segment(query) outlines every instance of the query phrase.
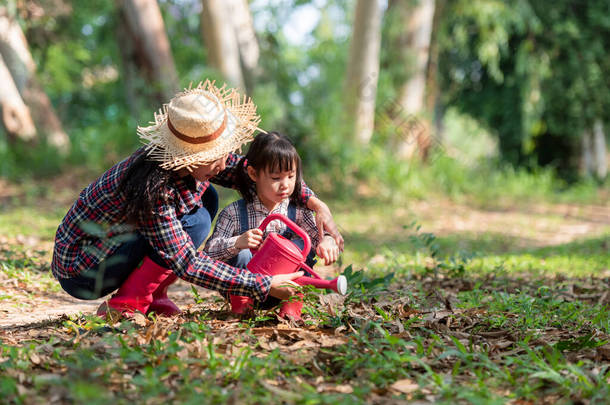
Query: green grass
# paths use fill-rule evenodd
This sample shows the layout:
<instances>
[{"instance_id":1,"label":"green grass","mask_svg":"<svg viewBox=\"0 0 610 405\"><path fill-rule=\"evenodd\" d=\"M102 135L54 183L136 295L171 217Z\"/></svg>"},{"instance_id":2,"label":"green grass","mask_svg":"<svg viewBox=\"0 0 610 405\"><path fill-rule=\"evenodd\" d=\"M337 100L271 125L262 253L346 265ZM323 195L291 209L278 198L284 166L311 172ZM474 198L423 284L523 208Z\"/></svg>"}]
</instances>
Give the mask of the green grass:
<instances>
[{"instance_id":1,"label":"green grass","mask_svg":"<svg viewBox=\"0 0 610 405\"><path fill-rule=\"evenodd\" d=\"M483 235L466 243L464 248L464 237L435 238L439 248L439 255L449 261L454 260L462 263L464 256L467 260L469 271L475 274L492 274L500 272L504 274L529 274L533 276L555 275L560 274L568 276L609 276L610 256L608 252L608 241L610 237L609 233L601 236L557 246L528 249L506 249L507 244L504 238L489 240L489 235ZM389 267L400 272L410 272L427 268L435 262L428 255L424 254L409 240L400 242L384 243L369 250L365 250L355 253L347 252L355 259L367 263L369 269L383 271Z\"/></svg>"},{"instance_id":2,"label":"green grass","mask_svg":"<svg viewBox=\"0 0 610 405\"><path fill-rule=\"evenodd\" d=\"M5 305L12 305L26 308L29 307L28 298L38 294L43 294L46 292L60 292L61 288L50 272L50 268L48 260L48 251L33 249L27 249L22 246L10 245L4 246L0 245L0 279L5 283L4 287L0 292L0 304L5 301Z\"/></svg>"},{"instance_id":3,"label":"green grass","mask_svg":"<svg viewBox=\"0 0 610 405\"><path fill-rule=\"evenodd\" d=\"M55 232L65 212L61 213L59 211L54 213L41 213L39 209L32 207L24 206L26 207L17 207L9 209L4 209L0 210L0 228L5 236L10 237L14 237L18 235L43 237L47 240L52 240Z\"/></svg>"}]
</instances>

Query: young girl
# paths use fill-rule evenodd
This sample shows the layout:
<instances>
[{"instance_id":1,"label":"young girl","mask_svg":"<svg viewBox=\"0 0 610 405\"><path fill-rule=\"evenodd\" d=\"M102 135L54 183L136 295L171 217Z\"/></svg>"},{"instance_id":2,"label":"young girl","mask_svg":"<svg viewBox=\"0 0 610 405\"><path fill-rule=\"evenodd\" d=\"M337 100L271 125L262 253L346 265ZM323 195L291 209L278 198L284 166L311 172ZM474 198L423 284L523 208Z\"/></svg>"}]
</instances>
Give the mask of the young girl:
<instances>
[{"instance_id":1,"label":"young girl","mask_svg":"<svg viewBox=\"0 0 610 405\"><path fill-rule=\"evenodd\" d=\"M224 295L237 294L264 301L270 296L287 299L295 291L285 283L300 276L303 272L271 277L255 274L212 259L197 249L207 236L217 211L218 197L210 182L227 187L237 187L236 179L244 169L240 156L232 153L250 140L260 121L255 105L232 89L215 87L213 82L208 82L178 94L156 115L153 125L138 128L139 135L146 145L111 168L82 191L57 230L52 265L53 274L67 293L79 299L96 299L118 290L106 305L125 314L153 311L170 316L181 310L167 298L167 288L178 278L219 292ZM298 200L317 212L316 220L337 236L338 244L343 243L327 207L304 184ZM104 305L97 313L104 314L108 309Z\"/></svg>"},{"instance_id":2,"label":"young girl","mask_svg":"<svg viewBox=\"0 0 610 405\"><path fill-rule=\"evenodd\" d=\"M245 158L247 162L246 172L242 172L238 180L239 190L243 198L227 206L219 215L216 227L204 250L211 257L239 268L245 268L252 256L250 249L257 249L269 232L276 232L293 241L299 248L303 248L303 241L293 234L282 221L272 221L263 232L257 228L267 216L273 213L283 214L295 222L310 236L312 248L307 261L308 266L313 266L315 253L328 265L336 261L340 250L331 235L320 235L313 213L304 205L299 197L301 193L301 160L295 148L285 136L276 132L264 134L259 134L254 140ZM256 185L251 188L251 181Z\"/></svg>"}]
</instances>

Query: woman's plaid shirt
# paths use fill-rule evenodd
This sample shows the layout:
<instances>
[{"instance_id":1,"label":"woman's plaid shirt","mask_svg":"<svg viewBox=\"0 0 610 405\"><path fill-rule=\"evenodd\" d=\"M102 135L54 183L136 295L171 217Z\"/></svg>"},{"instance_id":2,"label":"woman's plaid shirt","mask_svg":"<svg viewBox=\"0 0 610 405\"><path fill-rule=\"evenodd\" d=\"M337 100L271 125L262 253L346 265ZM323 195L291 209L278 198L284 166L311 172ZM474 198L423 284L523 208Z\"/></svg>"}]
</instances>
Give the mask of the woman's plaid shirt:
<instances>
[{"instance_id":1,"label":"woman's plaid shirt","mask_svg":"<svg viewBox=\"0 0 610 405\"><path fill-rule=\"evenodd\" d=\"M146 222L136 228L122 224L125 200L116 190L125 172L132 162L145 152L141 147L132 155L111 168L81 192L78 199L69 210L57 230L52 265L52 272L56 278L70 278L98 265L101 261L112 254L135 231L144 237L155 251L166 261L177 276L187 281L219 292L224 295L239 295L252 297L258 300L265 300L270 286L270 277L254 274L246 270L237 269L219 261L214 260L196 248L178 219L202 204L201 198L210 183L197 181L189 176L171 181L166 194L166 201L159 204ZM210 180L214 183L226 187L234 187L237 170L245 170L238 165L241 155L231 154L227 158L226 169ZM303 202L307 201L313 194L307 187L303 187Z\"/></svg>"},{"instance_id":2,"label":"woman's plaid shirt","mask_svg":"<svg viewBox=\"0 0 610 405\"><path fill-rule=\"evenodd\" d=\"M242 233L242 229L250 229L257 228L267 216L273 213L278 213L288 217L289 198L283 201L270 211L262 204L259 198L255 195L252 202L246 204L248 224L241 224L240 206L238 201L232 203L222 210L218 217L214 232L206 244L204 251L213 259L227 261L238 254L241 249L235 248L235 242ZM319 234L312 211L304 207L297 206L295 221L310 237L313 252L319 244ZM269 223L264 233L264 238L271 232L282 234L288 229L285 223L275 219ZM296 235L291 239L299 239Z\"/></svg>"}]
</instances>

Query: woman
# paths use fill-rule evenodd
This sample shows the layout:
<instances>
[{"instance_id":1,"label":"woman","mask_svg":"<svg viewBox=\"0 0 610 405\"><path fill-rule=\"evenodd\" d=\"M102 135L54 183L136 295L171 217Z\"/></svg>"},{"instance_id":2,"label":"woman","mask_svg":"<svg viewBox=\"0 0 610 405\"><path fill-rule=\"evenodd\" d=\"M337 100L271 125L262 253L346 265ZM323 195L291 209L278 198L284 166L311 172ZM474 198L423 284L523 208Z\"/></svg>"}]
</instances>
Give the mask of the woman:
<instances>
[{"instance_id":1,"label":"woman","mask_svg":"<svg viewBox=\"0 0 610 405\"><path fill-rule=\"evenodd\" d=\"M285 300L294 293L290 280L302 276L302 272L270 277L235 268L210 258L197 250L207 236L218 207L218 197L210 182L226 187L236 187L237 172L246 168L239 164L241 156L232 153L251 140L260 120L253 103L225 86L218 88L210 81L178 94L156 114L153 125L138 128L139 136L147 145L111 168L84 190L70 209L57 230L52 266L52 272L66 292L79 299L97 299L118 289L106 305L127 315L137 311L173 315L180 312L179 308L167 298L167 288L178 278L217 291L226 296L233 295L247 296L259 301L265 301L268 295ZM343 242L328 207L303 184L301 196L303 203L316 212L316 221L321 234L328 231L342 249ZM97 312L103 316L107 307L103 304Z\"/></svg>"}]
</instances>

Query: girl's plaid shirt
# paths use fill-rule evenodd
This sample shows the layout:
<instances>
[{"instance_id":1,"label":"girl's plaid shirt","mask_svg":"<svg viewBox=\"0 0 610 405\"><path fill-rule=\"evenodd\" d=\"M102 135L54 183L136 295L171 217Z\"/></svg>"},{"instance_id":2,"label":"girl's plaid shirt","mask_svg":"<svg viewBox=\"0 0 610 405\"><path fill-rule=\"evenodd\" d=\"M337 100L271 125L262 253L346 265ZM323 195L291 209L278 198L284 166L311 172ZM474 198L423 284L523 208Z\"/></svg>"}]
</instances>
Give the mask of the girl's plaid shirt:
<instances>
[{"instance_id":1,"label":"girl's plaid shirt","mask_svg":"<svg viewBox=\"0 0 610 405\"><path fill-rule=\"evenodd\" d=\"M197 181L190 177L174 178L167 190L165 202L159 204L146 223L135 228L122 223L125 200L116 190L125 172L132 162L145 152L142 147L132 155L114 166L81 192L78 199L69 210L57 230L51 270L56 278L70 278L98 265L102 260L114 253L117 248L135 232L143 236L154 250L166 261L177 276L189 282L218 291L224 295L239 295L252 297L258 300L265 300L270 286L270 277L251 273L212 259L194 246L190 238L183 228L179 218L202 204L201 198L210 183ZM239 167L240 155L230 154L227 159L226 169L210 180L214 183L226 187L235 187L236 172L245 168ZM315 194L304 185L302 195L304 203Z\"/></svg>"},{"instance_id":2,"label":"girl's plaid shirt","mask_svg":"<svg viewBox=\"0 0 610 405\"><path fill-rule=\"evenodd\" d=\"M232 203L222 210L218 217L214 232L207 242L204 250L212 259L227 261L238 254L241 249L235 248L235 242L242 233L242 229L251 229L258 228L264 219L272 213L278 213L288 217L289 198L283 201L270 211L263 205L259 198L255 195L252 202L246 203L247 217L247 224L241 224L240 206L238 201ZM319 234L313 212L305 207L297 206L295 222L309 235L311 242L311 248L314 252L319 243ZM274 220L268 224L262 238L266 238L271 231L282 235L288 228L286 224L278 220ZM301 239L297 236L293 235L290 239Z\"/></svg>"}]
</instances>

